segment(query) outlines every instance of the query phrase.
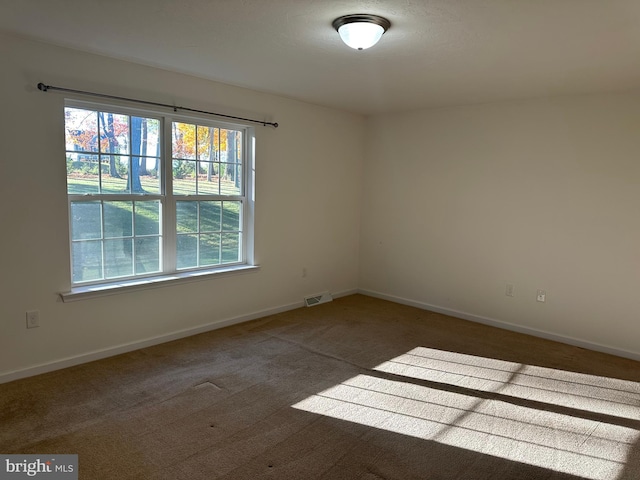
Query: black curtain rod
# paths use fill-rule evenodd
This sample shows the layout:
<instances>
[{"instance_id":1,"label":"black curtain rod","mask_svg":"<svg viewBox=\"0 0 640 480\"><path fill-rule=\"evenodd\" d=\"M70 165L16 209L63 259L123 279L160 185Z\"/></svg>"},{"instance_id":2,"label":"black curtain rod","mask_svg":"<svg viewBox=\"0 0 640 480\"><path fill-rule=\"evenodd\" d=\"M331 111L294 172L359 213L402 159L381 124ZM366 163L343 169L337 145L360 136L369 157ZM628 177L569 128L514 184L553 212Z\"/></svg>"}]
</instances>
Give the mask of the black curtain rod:
<instances>
[{"instance_id":1,"label":"black curtain rod","mask_svg":"<svg viewBox=\"0 0 640 480\"><path fill-rule=\"evenodd\" d=\"M168 108L172 109L176 112L180 110L193 112L210 115L260 124L264 126L270 125L276 128L280 125L276 122L269 122L229 115L212 112L184 107L148 101L129 98L98 93L46 85L42 83L38 83L37 88L42 91L54 90L92 96L117 100L122 100L142 104Z\"/></svg>"}]
</instances>

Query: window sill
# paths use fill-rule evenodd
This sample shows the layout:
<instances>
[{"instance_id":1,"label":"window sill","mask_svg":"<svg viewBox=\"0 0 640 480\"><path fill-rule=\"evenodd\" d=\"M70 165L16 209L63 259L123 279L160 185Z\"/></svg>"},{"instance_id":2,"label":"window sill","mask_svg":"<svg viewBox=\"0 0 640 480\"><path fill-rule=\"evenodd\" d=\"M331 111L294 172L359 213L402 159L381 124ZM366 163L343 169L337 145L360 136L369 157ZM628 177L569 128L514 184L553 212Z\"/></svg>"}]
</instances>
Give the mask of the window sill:
<instances>
[{"instance_id":1,"label":"window sill","mask_svg":"<svg viewBox=\"0 0 640 480\"><path fill-rule=\"evenodd\" d=\"M59 294L63 302L66 303L112 295L173 285L208 279L245 273L250 273L258 271L261 267L253 265L242 265L225 268L220 268L185 272L146 278L126 280L72 288L71 291Z\"/></svg>"}]
</instances>

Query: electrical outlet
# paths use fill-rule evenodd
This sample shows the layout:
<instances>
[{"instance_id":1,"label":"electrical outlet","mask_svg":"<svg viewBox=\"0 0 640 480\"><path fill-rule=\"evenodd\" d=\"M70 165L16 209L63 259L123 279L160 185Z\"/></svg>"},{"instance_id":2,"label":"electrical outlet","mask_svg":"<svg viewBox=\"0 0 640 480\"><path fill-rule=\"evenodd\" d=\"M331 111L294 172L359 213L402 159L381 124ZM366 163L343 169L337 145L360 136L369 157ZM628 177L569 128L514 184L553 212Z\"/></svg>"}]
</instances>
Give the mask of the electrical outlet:
<instances>
[{"instance_id":1,"label":"electrical outlet","mask_svg":"<svg viewBox=\"0 0 640 480\"><path fill-rule=\"evenodd\" d=\"M507 285L506 283L505 295L511 297L515 296L514 295L514 285L509 283Z\"/></svg>"},{"instance_id":2,"label":"electrical outlet","mask_svg":"<svg viewBox=\"0 0 640 480\"><path fill-rule=\"evenodd\" d=\"M38 310L35 310L31 311L27 311L26 314L26 324L27 328L35 328L40 326L39 319L39 312Z\"/></svg>"},{"instance_id":3,"label":"electrical outlet","mask_svg":"<svg viewBox=\"0 0 640 480\"><path fill-rule=\"evenodd\" d=\"M546 291L538 289L537 292L537 296L536 300L539 302L543 302L543 304L546 300Z\"/></svg>"}]
</instances>

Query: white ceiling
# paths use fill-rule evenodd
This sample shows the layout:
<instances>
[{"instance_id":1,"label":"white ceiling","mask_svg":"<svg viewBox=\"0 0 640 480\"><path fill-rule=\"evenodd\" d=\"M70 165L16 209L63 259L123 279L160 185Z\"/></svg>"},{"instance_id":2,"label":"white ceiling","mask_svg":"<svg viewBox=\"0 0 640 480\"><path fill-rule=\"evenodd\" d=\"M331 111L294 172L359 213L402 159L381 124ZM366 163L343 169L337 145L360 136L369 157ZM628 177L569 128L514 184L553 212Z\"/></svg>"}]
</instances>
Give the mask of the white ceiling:
<instances>
[{"instance_id":1,"label":"white ceiling","mask_svg":"<svg viewBox=\"0 0 640 480\"><path fill-rule=\"evenodd\" d=\"M241 86L364 114L564 94L640 89L640 0L179 0L0 0L0 29L41 40ZM387 17L393 24L377 46L363 52L346 48L330 25L335 17L354 13L371 13Z\"/></svg>"}]
</instances>

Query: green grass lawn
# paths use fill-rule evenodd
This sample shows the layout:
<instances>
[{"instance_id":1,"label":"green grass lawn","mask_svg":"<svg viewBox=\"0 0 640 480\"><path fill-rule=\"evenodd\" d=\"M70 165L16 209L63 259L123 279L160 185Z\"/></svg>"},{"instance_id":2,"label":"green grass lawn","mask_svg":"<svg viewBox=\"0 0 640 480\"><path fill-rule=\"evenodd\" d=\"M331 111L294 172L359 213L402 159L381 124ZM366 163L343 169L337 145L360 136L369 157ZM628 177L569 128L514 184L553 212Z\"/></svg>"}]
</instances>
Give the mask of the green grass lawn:
<instances>
[{"instance_id":1,"label":"green grass lawn","mask_svg":"<svg viewBox=\"0 0 640 480\"><path fill-rule=\"evenodd\" d=\"M161 245L160 204L159 200L145 200L141 197L132 201L98 201L90 199L72 202L73 274L74 282L81 282L115 278L158 272L160 268ZM181 201L177 198L177 265L179 269L211 266L239 261L239 252L241 223L240 214L240 201ZM77 195L98 193L98 178L81 175L73 175L68 178L68 192ZM126 180L102 175L102 193L126 194ZM177 195L195 193L195 179L174 180L174 191ZM156 178L144 176L140 178L143 189L150 194L159 194L159 182ZM224 191L237 194L234 184L223 180L219 183ZM206 179L199 179L201 194ZM218 182L216 177L215 187L217 195Z\"/></svg>"},{"instance_id":2,"label":"green grass lawn","mask_svg":"<svg viewBox=\"0 0 640 480\"><path fill-rule=\"evenodd\" d=\"M183 179L173 179L173 195L195 195L196 193L206 195L237 195L241 193L239 188L235 186L234 182L225 178L213 177L209 182L205 175L200 175L196 181L195 177ZM100 193L100 181L97 175L90 175L74 173L67 176L67 187L68 193L73 195L96 194ZM129 194L127 178L118 178L102 174L102 193L109 194ZM144 193L153 194L160 194L160 184L159 179L152 176L140 176L140 182ZM218 192L218 185L221 191Z\"/></svg>"}]
</instances>

